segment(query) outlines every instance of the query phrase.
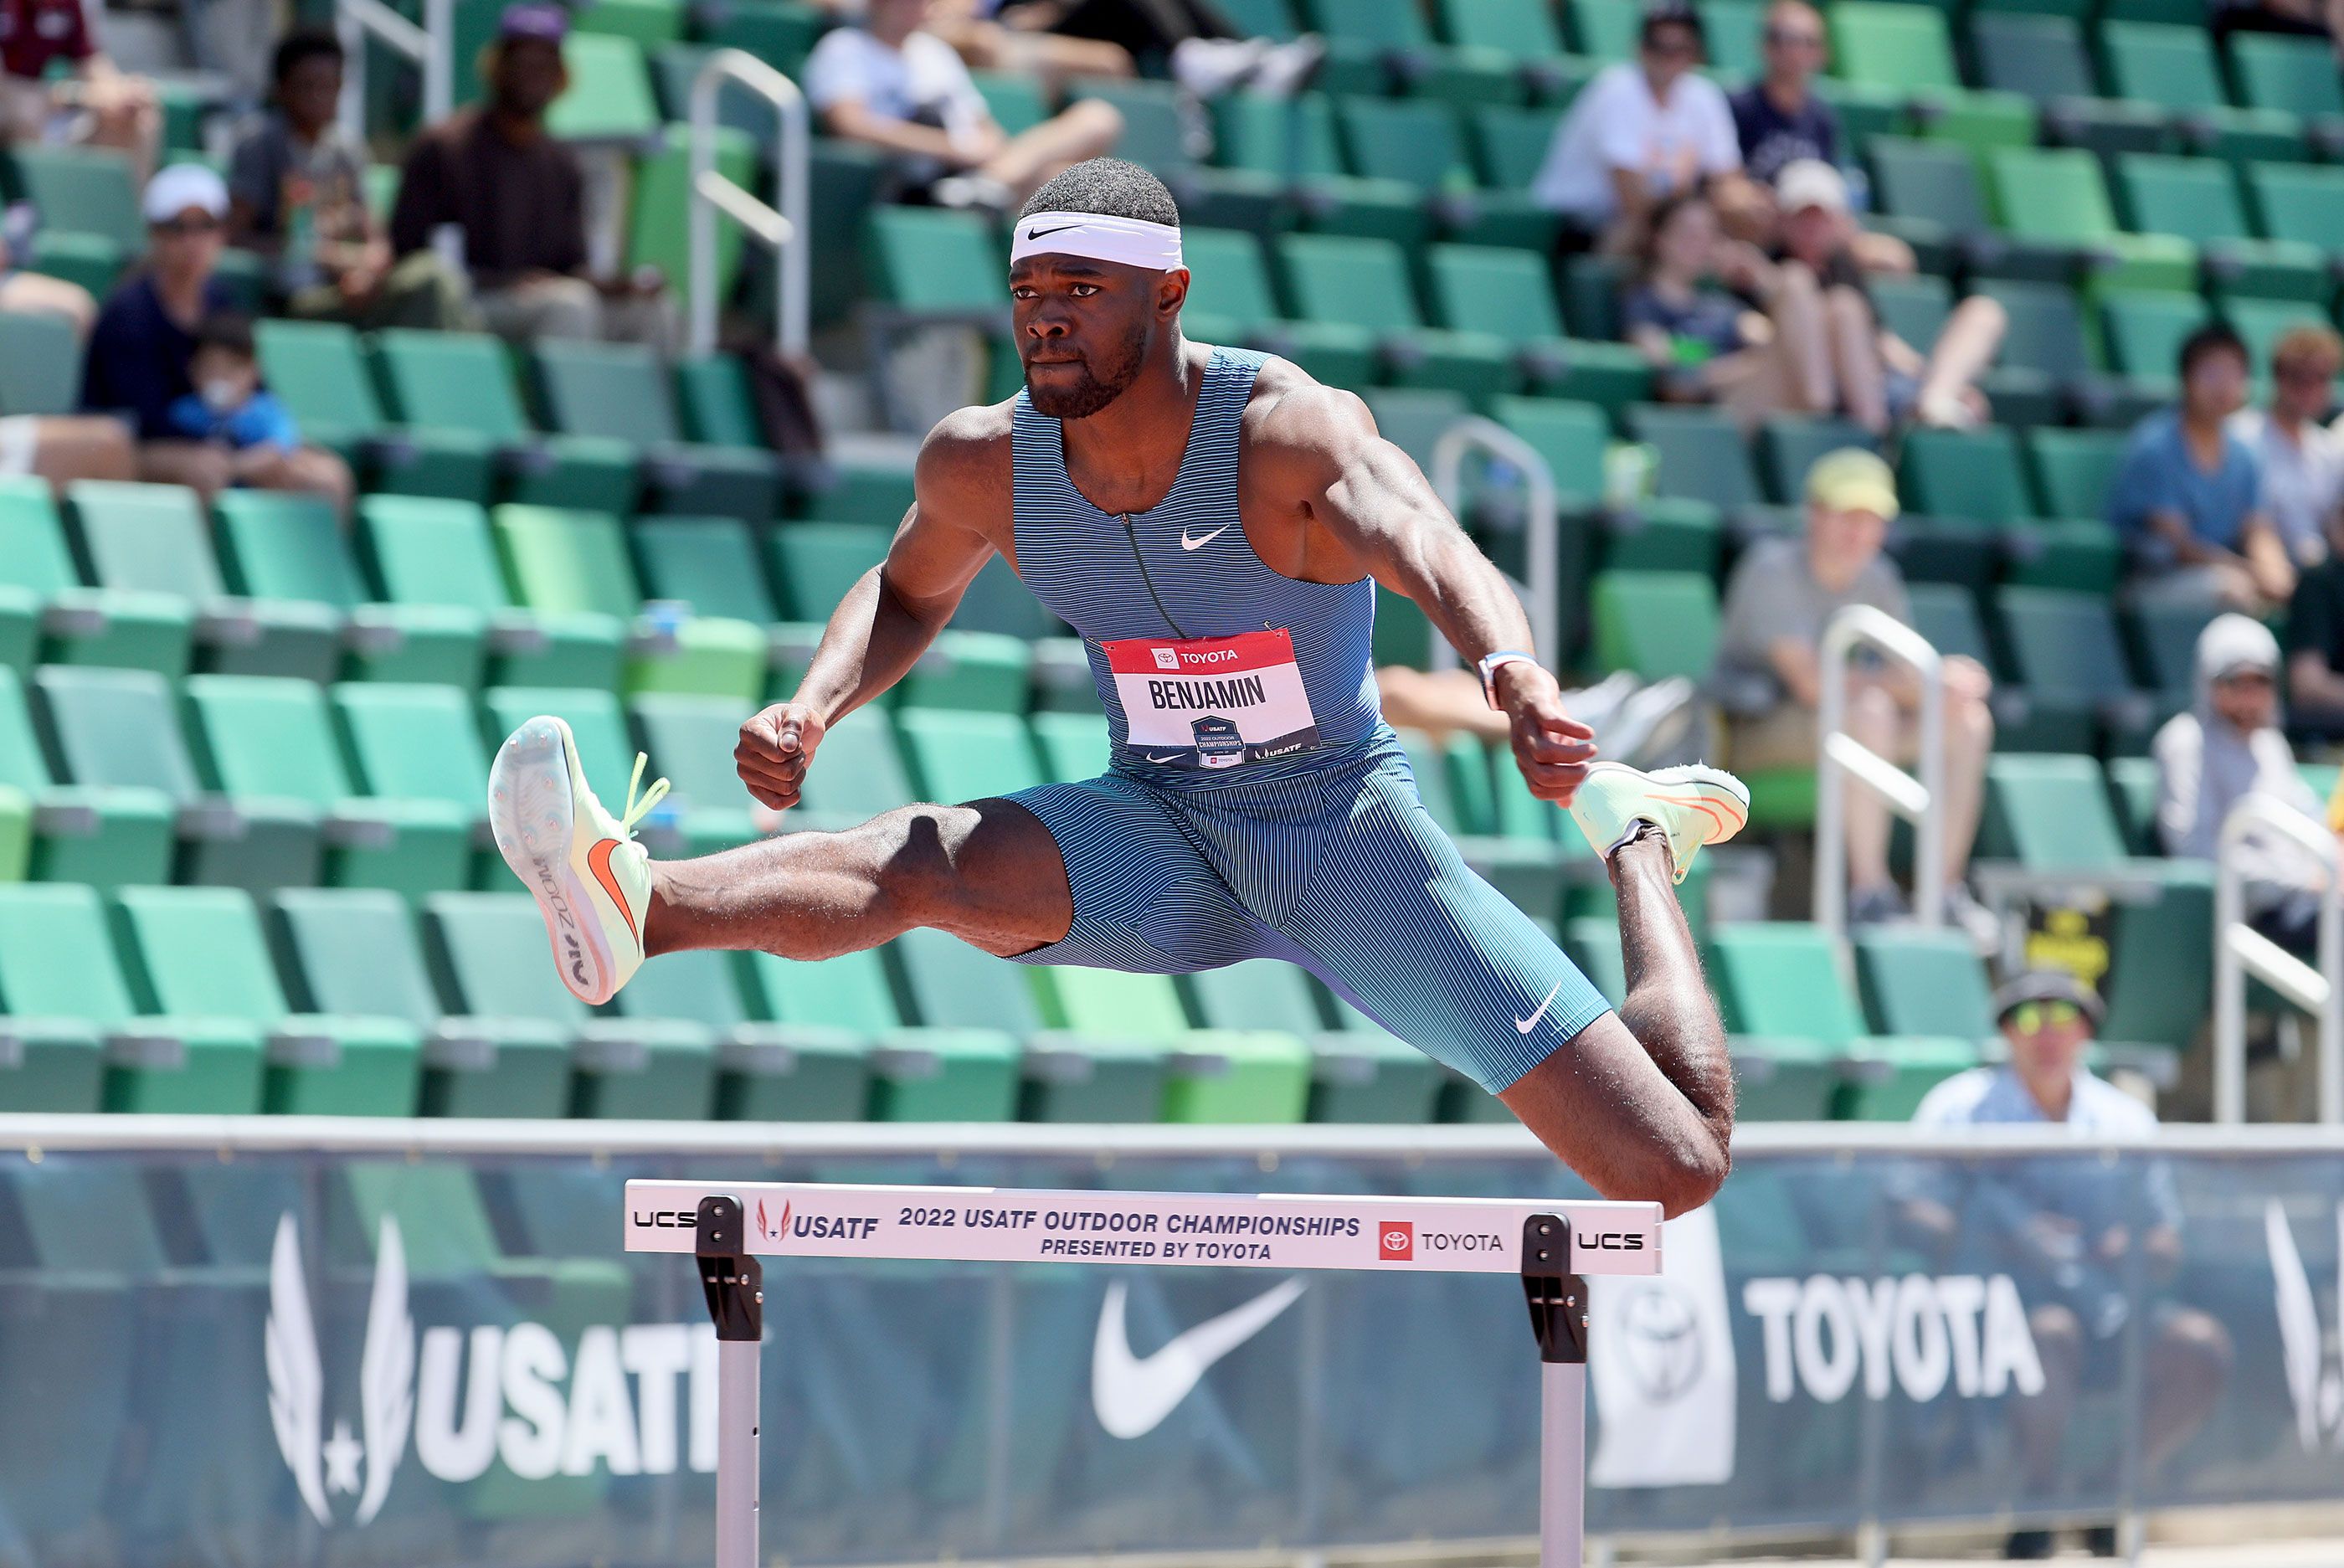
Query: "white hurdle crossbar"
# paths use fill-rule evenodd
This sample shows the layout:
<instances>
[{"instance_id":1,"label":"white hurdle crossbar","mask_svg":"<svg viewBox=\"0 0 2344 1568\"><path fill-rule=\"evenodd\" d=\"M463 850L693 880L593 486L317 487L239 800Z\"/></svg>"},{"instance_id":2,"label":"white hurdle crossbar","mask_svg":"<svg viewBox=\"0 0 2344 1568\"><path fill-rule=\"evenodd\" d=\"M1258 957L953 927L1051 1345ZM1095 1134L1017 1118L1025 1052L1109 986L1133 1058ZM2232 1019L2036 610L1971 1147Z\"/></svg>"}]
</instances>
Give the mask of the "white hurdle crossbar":
<instances>
[{"instance_id":1,"label":"white hurdle crossbar","mask_svg":"<svg viewBox=\"0 0 2344 1568\"><path fill-rule=\"evenodd\" d=\"M1248 1195L766 1182L718 1183L636 1179L627 1183L626 1250L694 1255L718 1339L716 1568L758 1568L759 1394L763 1308L761 1256L1492 1273L1521 1279L1541 1359L1541 1568L1581 1568L1582 1559L1588 1274L1652 1275L1661 1271L1662 1212L1656 1203L1296 1194Z\"/></svg>"}]
</instances>

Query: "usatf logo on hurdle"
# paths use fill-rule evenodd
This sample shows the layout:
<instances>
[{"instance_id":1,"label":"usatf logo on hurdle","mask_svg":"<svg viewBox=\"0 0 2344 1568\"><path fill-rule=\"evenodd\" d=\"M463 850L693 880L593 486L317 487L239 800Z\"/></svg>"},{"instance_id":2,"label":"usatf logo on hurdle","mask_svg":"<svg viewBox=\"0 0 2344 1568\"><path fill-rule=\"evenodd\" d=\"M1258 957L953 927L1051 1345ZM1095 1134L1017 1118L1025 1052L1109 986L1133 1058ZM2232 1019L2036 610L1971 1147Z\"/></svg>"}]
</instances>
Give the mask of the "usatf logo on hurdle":
<instances>
[{"instance_id":1,"label":"usatf logo on hurdle","mask_svg":"<svg viewBox=\"0 0 2344 1568\"><path fill-rule=\"evenodd\" d=\"M1400 1260L1412 1259L1414 1254L1414 1229L1411 1221L1395 1220L1380 1222L1378 1227L1379 1258L1384 1260Z\"/></svg>"}]
</instances>

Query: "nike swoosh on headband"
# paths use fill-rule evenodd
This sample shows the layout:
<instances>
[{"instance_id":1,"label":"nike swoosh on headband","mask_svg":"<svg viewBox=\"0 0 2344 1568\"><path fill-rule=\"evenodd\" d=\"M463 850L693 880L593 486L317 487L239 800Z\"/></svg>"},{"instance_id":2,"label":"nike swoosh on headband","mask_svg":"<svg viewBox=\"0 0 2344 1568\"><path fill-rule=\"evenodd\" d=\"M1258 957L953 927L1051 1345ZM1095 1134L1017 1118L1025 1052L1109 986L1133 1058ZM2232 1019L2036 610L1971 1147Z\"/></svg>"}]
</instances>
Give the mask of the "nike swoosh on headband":
<instances>
[{"instance_id":1,"label":"nike swoosh on headband","mask_svg":"<svg viewBox=\"0 0 2344 1568\"><path fill-rule=\"evenodd\" d=\"M1262 1330L1301 1294L1306 1281L1291 1278L1242 1305L1183 1331L1147 1358L1132 1354L1126 1329L1127 1286L1120 1280L1108 1284L1095 1338L1092 1373L1093 1406L1102 1427L1112 1436L1132 1440L1153 1431L1187 1397L1211 1366Z\"/></svg>"},{"instance_id":2,"label":"nike swoosh on headband","mask_svg":"<svg viewBox=\"0 0 2344 1568\"><path fill-rule=\"evenodd\" d=\"M1080 225L1064 225L1046 229L1029 228L1025 238L1029 241L1037 239L1048 235L1066 231L1069 229L1081 227Z\"/></svg>"}]
</instances>

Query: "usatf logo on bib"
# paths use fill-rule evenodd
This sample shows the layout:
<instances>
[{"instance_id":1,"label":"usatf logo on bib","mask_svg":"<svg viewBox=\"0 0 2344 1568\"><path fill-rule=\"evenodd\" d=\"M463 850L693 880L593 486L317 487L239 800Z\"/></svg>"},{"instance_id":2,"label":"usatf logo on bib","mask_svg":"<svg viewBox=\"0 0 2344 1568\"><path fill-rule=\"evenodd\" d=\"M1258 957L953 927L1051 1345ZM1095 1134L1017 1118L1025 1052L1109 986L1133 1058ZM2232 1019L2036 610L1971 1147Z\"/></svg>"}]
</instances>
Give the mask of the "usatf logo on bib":
<instances>
[{"instance_id":1,"label":"usatf logo on bib","mask_svg":"<svg viewBox=\"0 0 2344 1568\"><path fill-rule=\"evenodd\" d=\"M1317 745L1318 730L1288 631L1279 629L1222 638L1115 640L1102 643L1127 721L1126 744L1155 765L1217 770Z\"/></svg>"}]
</instances>

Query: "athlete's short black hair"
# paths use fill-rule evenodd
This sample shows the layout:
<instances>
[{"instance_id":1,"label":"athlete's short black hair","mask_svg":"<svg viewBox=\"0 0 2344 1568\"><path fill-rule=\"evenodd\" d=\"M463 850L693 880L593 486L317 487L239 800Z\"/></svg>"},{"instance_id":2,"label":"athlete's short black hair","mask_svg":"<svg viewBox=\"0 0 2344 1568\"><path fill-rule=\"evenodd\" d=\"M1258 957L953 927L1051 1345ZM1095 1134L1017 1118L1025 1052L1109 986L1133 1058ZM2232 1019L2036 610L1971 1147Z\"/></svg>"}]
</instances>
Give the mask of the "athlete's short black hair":
<instances>
[{"instance_id":1,"label":"athlete's short black hair","mask_svg":"<svg viewBox=\"0 0 2344 1568\"><path fill-rule=\"evenodd\" d=\"M2252 356L2242 336L2227 321L2215 319L2199 326L2183 340L2177 354L2178 372L2186 380L2202 359L2213 354L2227 353L2234 355L2243 363L2251 366Z\"/></svg>"},{"instance_id":2,"label":"athlete's short black hair","mask_svg":"<svg viewBox=\"0 0 2344 1568\"><path fill-rule=\"evenodd\" d=\"M1026 203L1018 215L1021 218L1043 212L1077 212L1117 217L1176 227L1181 222L1173 196L1160 179L1137 164L1112 157L1096 157L1071 166L1042 185Z\"/></svg>"}]
</instances>

